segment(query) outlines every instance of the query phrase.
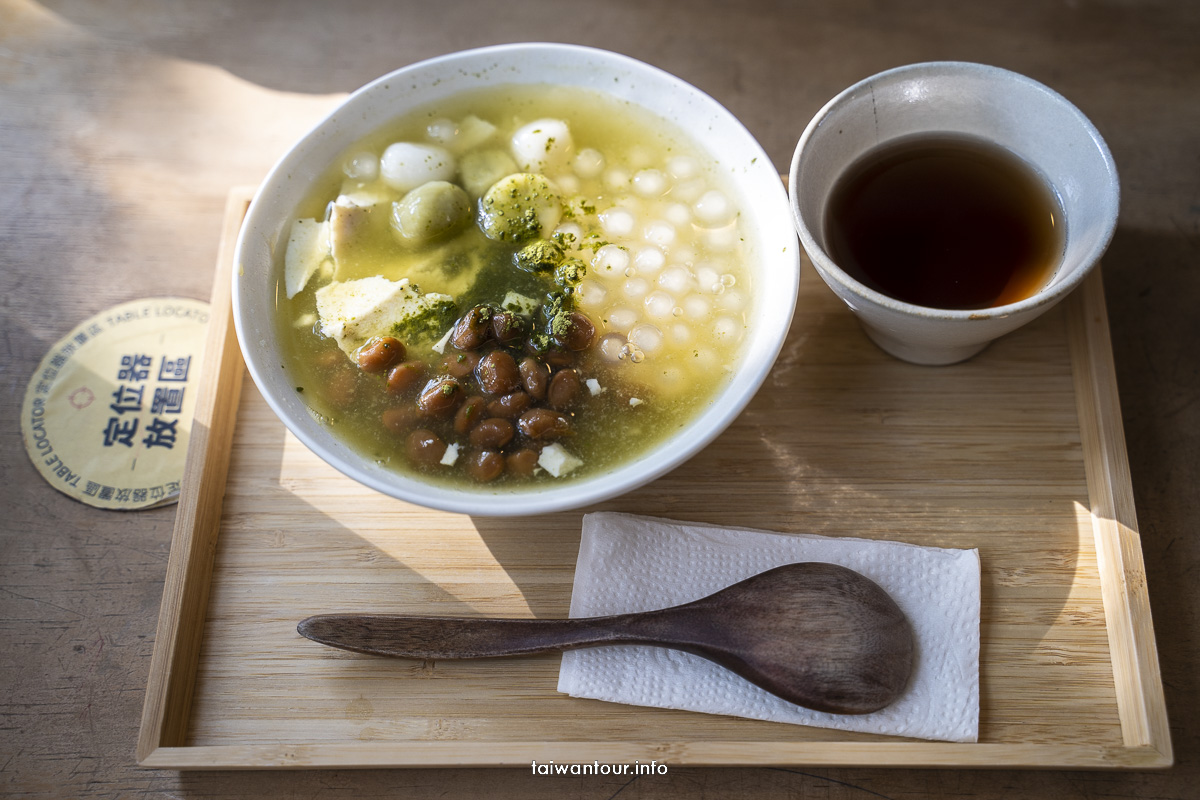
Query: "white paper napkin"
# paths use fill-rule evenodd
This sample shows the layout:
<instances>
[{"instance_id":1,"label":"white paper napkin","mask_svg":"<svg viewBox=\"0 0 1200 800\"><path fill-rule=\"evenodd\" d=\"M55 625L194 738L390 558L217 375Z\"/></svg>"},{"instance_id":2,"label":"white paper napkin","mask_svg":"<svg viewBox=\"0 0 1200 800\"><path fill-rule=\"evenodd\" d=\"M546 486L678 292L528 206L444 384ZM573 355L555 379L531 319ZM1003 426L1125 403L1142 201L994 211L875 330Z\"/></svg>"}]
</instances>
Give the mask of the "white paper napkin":
<instances>
[{"instance_id":1,"label":"white paper napkin","mask_svg":"<svg viewBox=\"0 0 1200 800\"><path fill-rule=\"evenodd\" d=\"M980 570L978 551L931 548L896 542L781 534L670 521L615 513L586 514L569 615L576 618L656 609L691 601L770 568L799 561L822 561L849 567L874 581L890 594L911 621L917 643L914 675L906 692L886 709L868 715L842 715L812 711L784 701L700 656L661 648L638 646L611 646L563 653L558 689L568 695L636 705L687 710L831 728L937 740L974 742L978 738Z\"/></svg>"}]
</instances>

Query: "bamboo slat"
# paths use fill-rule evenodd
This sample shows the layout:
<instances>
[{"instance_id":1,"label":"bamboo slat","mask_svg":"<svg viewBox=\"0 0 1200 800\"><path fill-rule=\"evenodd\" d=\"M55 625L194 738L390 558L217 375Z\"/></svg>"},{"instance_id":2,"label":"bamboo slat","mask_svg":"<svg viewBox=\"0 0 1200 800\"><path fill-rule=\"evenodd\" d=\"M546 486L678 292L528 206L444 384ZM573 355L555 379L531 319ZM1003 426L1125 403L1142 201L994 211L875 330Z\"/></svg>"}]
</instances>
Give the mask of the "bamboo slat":
<instances>
[{"instance_id":1,"label":"bamboo slat","mask_svg":"<svg viewBox=\"0 0 1200 800\"><path fill-rule=\"evenodd\" d=\"M243 367L223 307L228 307L232 242L249 194L233 195L218 270L202 400L175 533L138 752L141 765L182 769L490 765L529 766L531 761L696 764L1011 766L1146 768L1170 765L1172 757L1129 480L1099 273L1062 306L964 364L938 369L903 364L874 349L845 308L805 264L794 328L764 389L728 431L692 460L649 486L595 508L782 531L892 539L937 546L980 548L983 567L980 743L926 742L604 703L558 695L556 655L475 662L409 662L365 657L321 647L296 635L295 622L312 613L360 610L406 613L560 616L567 612L583 510L525 519L474 518L415 507L362 488L320 461L286 431L249 381L239 393Z\"/></svg>"}]
</instances>

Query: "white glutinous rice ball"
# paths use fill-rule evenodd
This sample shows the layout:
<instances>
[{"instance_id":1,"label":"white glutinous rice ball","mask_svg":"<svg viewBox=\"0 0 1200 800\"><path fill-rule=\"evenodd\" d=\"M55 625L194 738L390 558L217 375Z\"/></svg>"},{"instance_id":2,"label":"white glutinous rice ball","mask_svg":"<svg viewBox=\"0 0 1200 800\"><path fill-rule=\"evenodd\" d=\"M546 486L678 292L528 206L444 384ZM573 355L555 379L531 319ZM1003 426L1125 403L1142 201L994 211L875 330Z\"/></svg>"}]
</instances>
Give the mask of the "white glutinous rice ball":
<instances>
[{"instance_id":1,"label":"white glutinous rice ball","mask_svg":"<svg viewBox=\"0 0 1200 800\"><path fill-rule=\"evenodd\" d=\"M695 349L692 359L693 366L703 370L713 370L719 367L720 361L715 351L705 348Z\"/></svg>"},{"instance_id":2,"label":"white glutinous rice ball","mask_svg":"<svg viewBox=\"0 0 1200 800\"><path fill-rule=\"evenodd\" d=\"M567 222L559 225L554 231L553 236L562 247L569 249L578 248L582 242L584 234L582 228L579 224L572 222Z\"/></svg>"},{"instance_id":3,"label":"white glutinous rice ball","mask_svg":"<svg viewBox=\"0 0 1200 800\"><path fill-rule=\"evenodd\" d=\"M456 172L456 161L449 151L437 145L398 142L387 147L380 160L380 173L385 183L400 192L407 192L430 181L452 181Z\"/></svg>"},{"instance_id":4,"label":"white glutinous rice ball","mask_svg":"<svg viewBox=\"0 0 1200 800\"><path fill-rule=\"evenodd\" d=\"M666 175L657 169L643 169L634 175L633 180L634 191L641 196L651 198L660 196L666 191L668 184Z\"/></svg>"},{"instance_id":5,"label":"white glutinous rice ball","mask_svg":"<svg viewBox=\"0 0 1200 800\"><path fill-rule=\"evenodd\" d=\"M651 275L656 274L662 268L665 263L665 256L661 249L652 246L640 249L634 257L633 264L639 273Z\"/></svg>"},{"instance_id":6,"label":"white glutinous rice ball","mask_svg":"<svg viewBox=\"0 0 1200 800\"><path fill-rule=\"evenodd\" d=\"M458 126L453 120L446 118L439 118L430 122L426 127L426 135L429 140L437 144L445 146L450 146L456 137L458 132Z\"/></svg>"},{"instance_id":7,"label":"white glutinous rice ball","mask_svg":"<svg viewBox=\"0 0 1200 800\"><path fill-rule=\"evenodd\" d=\"M606 171L603 178L604 183L607 188L611 190L623 190L627 188L631 179L628 171L622 168L613 168Z\"/></svg>"},{"instance_id":8,"label":"white glutinous rice ball","mask_svg":"<svg viewBox=\"0 0 1200 800\"><path fill-rule=\"evenodd\" d=\"M693 158L689 156L674 156L666 163L668 173L678 180L684 180L694 178L699 174L700 168L699 163Z\"/></svg>"},{"instance_id":9,"label":"white glutinous rice ball","mask_svg":"<svg viewBox=\"0 0 1200 800\"><path fill-rule=\"evenodd\" d=\"M590 279L585 279L579 285L577 290L580 303L586 307L591 308L599 307L605 300L608 293L606 288L597 281Z\"/></svg>"},{"instance_id":10,"label":"white glutinous rice ball","mask_svg":"<svg viewBox=\"0 0 1200 800\"><path fill-rule=\"evenodd\" d=\"M589 179L599 177L605 168L605 158L601 152L593 148L584 148L578 152L573 161L573 167L576 174L582 178Z\"/></svg>"},{"instance_id":11,"label":"white glutinous rice ball","mask_svg":"<svg viewBox=\"0 0 1200 800\"><path fill-rule=\"evenodd\" d=\"M683 346L689 344L693 338L692 328L685 324L678 323L671 326L669 330L669 335L671 342L677 346Z\"/></svg>"},{"instance_id":12,"label":"white glutinous rice ball","mask_svg":"<svg viewBox=\"0 0 1200 800\"><path fill-rule=\"evenodd\" d=\"M628 341L638 347L647 355L652 355L662 348L664 338L659 328L653 325L644 323L636 326L628 332Z\"/></svg>"},{"instance_id":13,"label":"white glutinous rice ball","mask_svg":"<svg viewBox=\"0 0 1200 800\"><path fill-rule=\"evenodd\" d=\"M694 294L687 297L682 301L681 306L684 313L689 319L698 320L707 317L711 311L711 305L708 299L699 295Z\"/></svg>"},{"instance_id":14,"label":"white glutinous rice ball","mask_svg":"<svg viewBox=\"0 0 1200 800\"><path fill-rule=\"evenodd\" d=\"M675 302L673 297L665 292L661 291L656 291L646 296L644 303L647 315L651 318L662 320L670 318L675 307Z\"/></svg>"},{"instance_id":15,"label":"white glutinous rice ball","mask_svg":"<svg viewBox=\"0 0 1200 800\"><path fill-rule=\"evenodd\" d=\"M664 218L673 225L680 227L690 224L691 220L691 212L687 205L682 203L670 203L664 210Z\"/></svg>"},{"instance_id":16,"label":"white glutinous rice ball","mask_svg":"<svg viewBox=\"0 0 1200 800\"><path fill-rule=\"evenodd\" d=\"M711 189L703 194L695 203L693 209L697 219L703 224L710 226L716 226L728 224L732 220L734 213L734 207L725 193L717 189Z\"/></svg>"},{"instance_id":17,"label":"white glutinous rice ball","mask_svg":"<svg viewBox=\"0 0 1200 800\"><path fill-rule=\"evenodd\" d=\"M706 293L719 293L724 288L720 281L720 275L717 270L708 265L697 265L695 272L700 291Z\"/></svg>"},{"instance_id":18,"label":"white glutinous rice ball","mask_svg":"<svg viewBox=\"0 0 1200 800\"><path fill-rule=\"evenodd\" d=\"M540 173L565 171L569 166L574 149L570 129L564 121L550 118L543 118L530 123L518 129L514 134L511 141L511 147L514 158L520 167L525 170Z\"/></svg>"},{"instance_id":19,"label":"white glutinous rice ball","mask_svg":"<svg viewBox=\"0 0 1200 800\"><path fill-rule=\"evenodd\" d=\"M646 226L643 237L647 241L661 248L666 249L670 247L674 242L676 238L676 232L675 227L668 222L662 220L653 222Z\"/></svg>"},{"instance_id":20,"label":"white glutinous rice ball","mask_svg":"<svg viewBox=\"0 0 1200 800\"><path fill-rule=\"evenodd\" d=\"M606 234L616 237L625 237L630 235L634 229L635 221L634 215L626 209L619 206L606 210L600 214L601 226Z\"/></svg>"},{"instance_id":21,"label":"white glutinous rice ball","mask_svg":"<svg viewBox=\"0 0 1200 800\"><path fill-rule=\"evenodd\" d=\"M343 171L347 177L364 183L373 181L378 177L379 169L379 159L372 153L368 151L360 151L350 155L344 162Z\"/></svg>"},{"instance_id":22,"label":"white glutinous rice ball","mask_svg":"<svg viewBox=\"0 0 1200 800\"><path fill-rule=\"evenodd\" d=\"M605 318L612 329L621 332L625 332L632 328L637 323L638 319L637 313L631 309L624 307L615 307L608 312Z\"/></svg>"},{"instance_id":23,"label":"white glutinous rice ball","mask_svg":"<svg viewBox=\"0 0 1200 800\"><path fill-rule=\"evenodd\" d=\"M597 273L603 275L623 275L629 264L629 256L627 250L617 245L609 244L601 247L597 250L592 260L592 266Z\"/></svg>"},{"instance_id":24,"label":"white glutinous rice ball","mask_svg":"<svg viewBox=\"0 0 1200 800\"><path fill-rule=\"evenodd\" d=\"M715 338L724 343L731 343L739 340L744 326L731 317L723 316L714 322L713 333Z\"/></svg>"},{"instance_id":25,"label":"white glutinous rice ball","mask_svg":"<svg viewBox=\"0 0 1200 800\"><path fill-rule=\"evenodd\" d=\"M621 355L625 346L627 341L625 335L618 333L608 333L601 337L597 345L602 358L608 362L615 363L621 360Z\"/></svg>"},{"instance_id":26,"label":"white glutinous rice ball","mask_svg":"<svg viewBox=\"0 0 1200 800\"><path fill-rule=\"evenodd\" d=\"M640 277L634 277L626 280L623 285L624 296L631 301L636 302L641 302L649 290L650 286L649 282Z\"/></svg>"},{"instance_id":27,"label":"white glutinous rice ball","mask_svg":"<svg viewBox=\"0 0 1200 800\"><path fill-rule=\"evenodd\" d=\"M664 270L658 279L658 284L666 291L676 296L684 294L692 288L693 280L691 274L686 268L679 266L673 266Z\"/></svg>"}]
</instances>

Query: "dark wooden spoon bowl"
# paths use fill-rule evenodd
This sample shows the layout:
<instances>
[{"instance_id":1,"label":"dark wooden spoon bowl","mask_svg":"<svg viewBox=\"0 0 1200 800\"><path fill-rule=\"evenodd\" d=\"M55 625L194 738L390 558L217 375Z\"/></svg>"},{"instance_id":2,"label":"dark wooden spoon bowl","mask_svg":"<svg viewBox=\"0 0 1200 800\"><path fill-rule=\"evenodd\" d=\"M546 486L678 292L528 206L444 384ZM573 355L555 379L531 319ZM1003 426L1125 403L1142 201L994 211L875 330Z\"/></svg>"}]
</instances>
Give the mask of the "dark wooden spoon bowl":
<instances>
[{"instance_id":1,"label":"dark wooden spoon bowl","mask_svg":"<svg viewBox=\"0 0 1200 800\"><path fill-rule=\"evenodd\" d=\"M580 619L488 619L356 614L317 615L300 622L297 632L319 643L366 654L426 659L466 659L527 654L615 644L655 645L693 653L715 662L785 700L814 710L844 714L864 714L886 707L905 690L913 666L914 640L909 622L891 597L873 582L848 568L826 563L807 562L782 566L759 574L696 601L662 610Z\"/></svg>"}]
</instances>

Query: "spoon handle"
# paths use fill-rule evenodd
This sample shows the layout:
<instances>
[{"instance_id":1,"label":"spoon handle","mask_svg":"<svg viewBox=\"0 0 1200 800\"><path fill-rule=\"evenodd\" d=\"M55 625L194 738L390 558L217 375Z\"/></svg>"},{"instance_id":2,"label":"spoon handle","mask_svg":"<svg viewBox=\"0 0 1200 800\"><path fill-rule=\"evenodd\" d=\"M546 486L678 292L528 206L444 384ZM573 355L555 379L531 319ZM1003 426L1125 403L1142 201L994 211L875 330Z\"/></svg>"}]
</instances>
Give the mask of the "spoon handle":
<instances>
[{"instance_id":1,"label":"spoon handle","mask_svg":"<svg viewBox=\"0 0 1200 800\"><path fill-rule=\"evenodd\" d=\"M657 614L651 612L579 619L510 619L431 617L363 614L329 614L309 617L298 624L299 634L322 644L361 653L422 659L465 659L529 654L607 644L648 643Z\"/></svg>"}]
</instances>

